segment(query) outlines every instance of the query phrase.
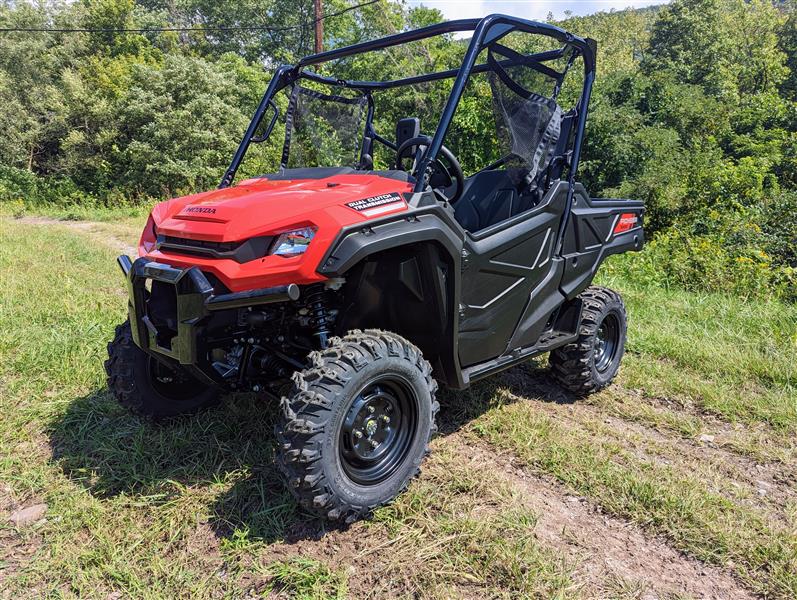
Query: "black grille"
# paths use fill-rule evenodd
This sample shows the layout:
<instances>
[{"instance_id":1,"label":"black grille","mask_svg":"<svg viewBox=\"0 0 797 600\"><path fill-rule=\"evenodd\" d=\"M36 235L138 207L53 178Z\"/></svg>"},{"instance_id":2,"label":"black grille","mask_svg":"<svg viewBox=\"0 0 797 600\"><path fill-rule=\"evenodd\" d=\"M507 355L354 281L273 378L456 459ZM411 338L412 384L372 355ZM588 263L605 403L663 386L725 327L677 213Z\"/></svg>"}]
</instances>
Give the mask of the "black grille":
<instances>
[{"instance_id":1,"label":"black grille","mask_svg":"<svg viewBox=\"0 0 797 600\"><path fill-rule=\"evenodd\" d=\"M170 236L163 236L163 240L162 245L178 246L182 248L192 248L200 251L213 250L217 252L228 252L233 251L240 246L243 242L217 242L189 239Z\"/></svg>"},{"instance_id":2,"label":"black grille","mask_svg":"<svg viewBox=\"0 0 797 600\"><path fill-rule=\"evenodd\" d=\"M157 239L157 246L160 251L166 253L199 256L223 259L231 259L243 263L265 256L273 240L272 236L259 236L244 241L230 242L218 242L183 238L172 236L159 235Z\"/></svg>"}]
</instances>

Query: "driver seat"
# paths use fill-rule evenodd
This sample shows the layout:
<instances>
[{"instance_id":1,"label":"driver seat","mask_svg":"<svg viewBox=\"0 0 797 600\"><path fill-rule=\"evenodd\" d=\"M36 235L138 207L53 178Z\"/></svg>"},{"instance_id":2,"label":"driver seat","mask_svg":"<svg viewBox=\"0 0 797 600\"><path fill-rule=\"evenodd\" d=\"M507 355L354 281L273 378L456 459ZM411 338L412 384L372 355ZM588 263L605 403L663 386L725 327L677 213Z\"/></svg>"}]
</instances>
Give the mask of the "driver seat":
<instances>
[{"instance_id":1,"label":"driver seat","mask_svg":"<svg viewBox=\"0 0 797 600\"><path fill-rule=\"evenodd\" d=\"M463 194L454 206L454 218L467 231L474 233L500 222L518 213L520 200L517 191L517 183L506 170L490 170L477 173L466 179Z\"/></svg>"}]
</instances>

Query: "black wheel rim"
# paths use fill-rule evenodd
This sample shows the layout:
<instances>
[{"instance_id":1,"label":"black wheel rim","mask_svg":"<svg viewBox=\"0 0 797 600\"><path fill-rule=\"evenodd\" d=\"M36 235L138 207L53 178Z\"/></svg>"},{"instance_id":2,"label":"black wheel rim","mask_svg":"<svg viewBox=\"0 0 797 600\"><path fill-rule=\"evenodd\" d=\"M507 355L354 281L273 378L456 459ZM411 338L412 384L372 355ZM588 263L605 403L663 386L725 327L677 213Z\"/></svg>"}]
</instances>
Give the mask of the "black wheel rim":
<instances>
[{"instance_id":1,"label":"black wheel rim","mask_svg":"<svg viewBox=\"0 0 797 600\"><path fill-rule=\"evenodd\" d=\"M201 393L205 387L202 383L182 370L174 369L150 355L147 359L147 372L154 390L162 396L175 402L188 402Z\"/></svg>"},{"instance_id":2,"label":"black wheel rim","mask_svg":"<svg viewBox=\"0 0 797 600\"><path fill-rule=\"evenodd\" d=\"M366 486L375 485L390 477L399 467L407 456L414 440L417 427L418 404L417 397L409 383L399 377L380 377L368 383L353 400L345 416L340 433L339 450L342 467L347 476L355 483Z\"/></svg>"},{"instance_id":3,"label":"black wheel rim","mask_svg":"<svg viewBox=\"0 0 797 600\"><path fill-rule=\"evenodd\" d=\"M594 357L595 367L597 371L603 373L607 371L613 363L616 356L619 345L619 333L620 331L618 319L615 315L609 314L604 318L599 327L596 336L594 348Z\"/></svg>"}]
</instances>

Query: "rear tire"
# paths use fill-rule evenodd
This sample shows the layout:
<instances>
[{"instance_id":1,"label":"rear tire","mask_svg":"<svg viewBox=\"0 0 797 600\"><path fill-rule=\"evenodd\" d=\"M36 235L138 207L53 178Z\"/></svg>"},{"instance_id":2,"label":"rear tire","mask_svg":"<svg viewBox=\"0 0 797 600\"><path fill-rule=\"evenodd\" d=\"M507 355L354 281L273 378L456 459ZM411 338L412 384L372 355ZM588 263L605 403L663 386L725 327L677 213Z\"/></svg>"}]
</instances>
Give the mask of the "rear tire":
<instances>
[{"instance_id":1,"label":"rear tire","mask_svg":"<svg viewBox=\"0 0 797 600\"><path fill-rule=\"evenodd\" d=\"M130 323L126 322L116 327L114 339L108 345L108 359L104 362L108 388L119 403L133 413L156 419L194 413L202 409L216 405L220 400L219 390L203 383L178 366L171 367L157 360L136 346L132 338Z\"/></svg>"},{"instance_id":2,"label":"rear tire","mask_svg":"<svg viewBox=\"0 0 797 600\"><path fill-rule=\"evenodd\" d=\"M384 331L368 330L351 332L342 338L332 338L328 349L310 354L310 367L294 374L291 392L281 400L281 417L275 428L278 444L277 464L286 478L287 486L303 507L325 518L351 522L395 498L419 472L421 462L427 453L429 440L436 430L435 419L440 404L435 400L436 383L431 374L432 368L416 347L398 335Z\"/></svg>"},{"instance_id":3,"label":"rear tire","mask_svg":"<svg viewBox=\"0 0 797 600\"><path fill-rule=\"evenodd\" d=\"M549 359L553 376L561 386L579 396L591 394L608 386L617 374L624 351L627 330L626 313L623 301L619 294L607 288L591 286L579 295L583 305L578 338L575 342L551 351Z\"/></svg>"}]
</instances>

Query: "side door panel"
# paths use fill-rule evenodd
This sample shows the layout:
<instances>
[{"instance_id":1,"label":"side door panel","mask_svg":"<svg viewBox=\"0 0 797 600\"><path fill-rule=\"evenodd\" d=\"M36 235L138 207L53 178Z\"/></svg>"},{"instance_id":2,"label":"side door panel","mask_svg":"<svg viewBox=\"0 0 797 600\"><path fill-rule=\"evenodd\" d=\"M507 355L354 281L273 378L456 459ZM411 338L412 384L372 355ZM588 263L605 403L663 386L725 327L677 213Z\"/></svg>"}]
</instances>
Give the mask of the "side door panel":
<instances>
[{"instance_id":1,"label":"side door panel","mask_svg":"<svg viewBox=\"0 0 797 600\"><path fill-rule=\"evenodd\" d=\"M459 339L459 359L464 368L496 357L505 353L521 318L527 311L532 296L543 284L558 287L559 277L553 276L558 272L561 276L561 261L553 259L554 246L567 197L565 184L554 185L538 207L473 235L466 236L463 255L463 269L461 293Z\"/></svg>"}]
</instances>

